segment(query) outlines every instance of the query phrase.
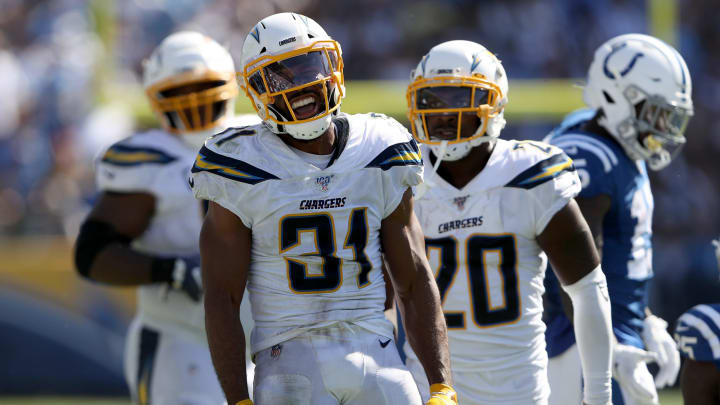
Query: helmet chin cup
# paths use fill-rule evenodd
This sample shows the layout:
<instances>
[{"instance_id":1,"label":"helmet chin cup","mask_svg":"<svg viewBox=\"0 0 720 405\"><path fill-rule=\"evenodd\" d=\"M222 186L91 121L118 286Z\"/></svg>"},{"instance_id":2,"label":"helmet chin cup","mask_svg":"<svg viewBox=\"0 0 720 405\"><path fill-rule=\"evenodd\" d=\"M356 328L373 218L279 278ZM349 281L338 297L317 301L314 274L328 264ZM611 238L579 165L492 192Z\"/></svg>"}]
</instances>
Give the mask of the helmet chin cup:
<instances>
[{"instance_id":1,"label":"helmet chin cup","mask_svg":"<svg viewBox=\"0 0 720 405\"><path fill-rule=\"evenodd\" d=\"M285 133L298 140L311 140L317 138L325 133L329 127L332 121L332 115L328 115L309 122L294 124L284 124Z\"/></svg>"},{"instance_id":2,"label":"helmet chin cup","mask_svg":"<svg viewBox=\"0 0 720 405\"><path fill-rule=\"evenodd\" d=\"M445 161L456 161L461 159L467 156L470 152L472 148L469 142L463 142L450 145L444 148L443 145L430 145L431 149L438 159Z\"/></svg>"}]
</instances>

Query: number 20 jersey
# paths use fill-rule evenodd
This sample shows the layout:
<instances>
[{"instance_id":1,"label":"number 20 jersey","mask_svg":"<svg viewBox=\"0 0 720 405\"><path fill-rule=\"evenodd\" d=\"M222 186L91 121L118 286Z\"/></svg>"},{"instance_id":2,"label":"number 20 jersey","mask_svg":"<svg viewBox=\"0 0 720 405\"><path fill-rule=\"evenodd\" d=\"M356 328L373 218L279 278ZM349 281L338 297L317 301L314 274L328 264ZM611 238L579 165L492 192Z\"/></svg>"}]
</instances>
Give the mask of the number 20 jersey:
<instances>
[{"instance_id":1,"label":"number 20 jersey","mask_svg":"<svg viewBox=\"0 0 720 405\"><path fill-rule=\"evenodd\" d=\"M252 349L254 353L297 336L307 330L331 325L338 322L350 322L380 335L392 337L392 326L384 317L385 286L382 273L379 232L382 220L395 210L407 189L421 182L423 171L419 148L406 129L395 121L379 114L364 115L344 115L334 121L337 131L336 152L328 167L321 170L302 159L277 136L262 125L226 132L208 140L199 153L192 171L196 197L213 201L237 215L252 232L252 253L247 288L249 292L255 326L252 335Z\"/></svg>"},{"instance_id":2,"label":"number 20 jersey","mask_svg":"<svg viewBox=\"0 0 720 405\"><path fill-rule=\"evenodd\" d=\"M571 161L560 149L543 143L523 141L510 141L499 139L484 169L462 189L457 189L437 175L431 180L436 184L415 202L415 211L425 233L428 258L436 276L447 323L453 372L484 372L529 366L544 370L547 361L543 335L542 308L543 280L547 259L536 240L552 217L580 191L580 184Z\"/></svg>"}]
</instances>

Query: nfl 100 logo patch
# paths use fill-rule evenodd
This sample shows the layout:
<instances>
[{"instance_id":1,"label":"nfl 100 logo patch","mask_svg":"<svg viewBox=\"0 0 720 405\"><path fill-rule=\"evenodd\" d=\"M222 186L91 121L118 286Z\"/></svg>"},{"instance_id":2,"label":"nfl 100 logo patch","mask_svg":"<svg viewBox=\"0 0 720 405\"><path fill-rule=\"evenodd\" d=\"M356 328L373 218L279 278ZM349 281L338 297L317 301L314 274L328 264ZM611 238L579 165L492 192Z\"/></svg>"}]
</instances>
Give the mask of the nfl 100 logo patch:
<instances>
[{"instance_id":1,"label":"nfl 100 logo patch","mask_svg":"<svg viewBox=\"0 0 720 405\"><path fill-rule=\"evenodd\" d=\"M323 192L327 192L329 190L329 186L331 181L334 176L335 175L327 175L329 176L325 176L317 177L315 183L318 189Z\"/></svg>"},{"instance_id":2,"label":"nfl 100 logo patch","mask_svg":"<svg viewBox=\"0 0 720 405\"><path fill-rule=\"evenodd\" d=\"M457 206L459 210L463 210L465 205L465 203L470 196L471 195L465 195L467 196L456 197L453 199L453 203Z\"/></svg>"}]
</instances>

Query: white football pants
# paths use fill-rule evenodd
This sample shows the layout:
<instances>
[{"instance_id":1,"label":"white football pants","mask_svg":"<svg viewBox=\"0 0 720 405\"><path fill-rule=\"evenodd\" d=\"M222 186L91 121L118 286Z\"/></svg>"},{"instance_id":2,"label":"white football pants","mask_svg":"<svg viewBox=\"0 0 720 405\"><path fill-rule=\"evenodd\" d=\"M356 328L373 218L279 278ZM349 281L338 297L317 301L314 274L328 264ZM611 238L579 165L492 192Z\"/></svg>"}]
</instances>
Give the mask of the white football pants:
<instances>
[{"instance_id":1,"label":"white football pants","mask_svg":"<svg viewBox=\"0 0 720 405\"><path fill-rule=\"evenodd\" d=\"M524 366L513 367L502 370L491 370L463 371L453 370L453 387L458 395L458 403L462 405L548 405L548 385L545 364L540 365L529 363ZM407 356L407 367L411 372L421 393L423 401L427 401L429 397L429 387L424 369L414 355ZM558 404L549 402L554 405Z\"/></svg>"},{"instance_id":2,"label":"white football pants","mask_svg":"<svg viewBox=\"0 0 720 405\"><path fill-rule=\"evenodd\" d=\"M255 377L254 400L257 405L421 405L420 395L410 373L402 363L393 340L350 324L342 323L336 326L313 330L255 354Z\"/></svg>"}]
</instances>

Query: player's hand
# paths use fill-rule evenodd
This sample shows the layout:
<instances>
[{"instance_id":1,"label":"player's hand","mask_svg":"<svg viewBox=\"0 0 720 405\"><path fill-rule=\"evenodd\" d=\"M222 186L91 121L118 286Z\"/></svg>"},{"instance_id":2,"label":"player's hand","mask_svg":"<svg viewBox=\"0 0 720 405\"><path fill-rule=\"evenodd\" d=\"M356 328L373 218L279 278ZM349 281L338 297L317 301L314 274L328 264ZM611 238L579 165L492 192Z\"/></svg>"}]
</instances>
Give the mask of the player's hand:
<instances>
[{"instance_id":1,"label":"player's hand","mask_svg":"<svg viewBox=\"0 0 720 405\"><path fill-rule=\"evenodd\" d=\"M636 404L641 405L657 405L659 400L652 376L648 370L646 363L656 361L658 356L654 353L649 352L632 346L615 343L613 351L613 376L618 382L623 391L633 398Z\"/></svg>"},{"instance_id":2,"label":"player's hand","mask_svg":"<svg viewBox=\"0 0 720 405\"><path fill-rule=\"evenodd\" d=\"M454 389L450 385L436 383L431 385L430 390L430 399L426 403L426 405L457 405L457 395Z\"/></svg>"},{"instance_id":3,"label":"player's hand","mask_svg":"<svg viewBox=\"0 0 720 405\"><path fill-rule=\"evenodd\" d=\"M720 267L720 238L719 238L712 241L712 245L713 245L715 249L715 253L719 269Z\"/></svg>"},{"instance_id":4,"label":"player's hand","mask_svg":"<svg viewBox=\"0 0 720 405\"><path fill-rule=\"evenodd\" d=\"M199 258L195 257L191 257L189 258L180 258L176 259L172 274L172 279L170 282L170 286L174 289L185 292L193 301L198 302L200 301L202 294L202 287L200 263Z\"/></svg>"},{"instance_id":5,"label":"player's hand","mask_svg":"<svg viewBox=\"0 0 720 405\"><path fill-rule=\"evenodd\" d=\"M680 355L674 340L667 331L667 322L657 316L651 315L645 318L642 336L647 349L651 352L657 354L658 360L659 371L655 378L655 384L656 388L660 389L674 384L680 369Z\"/></svg>"}]
</instances>

